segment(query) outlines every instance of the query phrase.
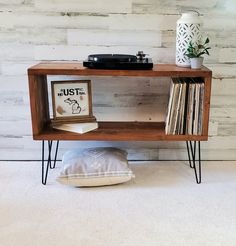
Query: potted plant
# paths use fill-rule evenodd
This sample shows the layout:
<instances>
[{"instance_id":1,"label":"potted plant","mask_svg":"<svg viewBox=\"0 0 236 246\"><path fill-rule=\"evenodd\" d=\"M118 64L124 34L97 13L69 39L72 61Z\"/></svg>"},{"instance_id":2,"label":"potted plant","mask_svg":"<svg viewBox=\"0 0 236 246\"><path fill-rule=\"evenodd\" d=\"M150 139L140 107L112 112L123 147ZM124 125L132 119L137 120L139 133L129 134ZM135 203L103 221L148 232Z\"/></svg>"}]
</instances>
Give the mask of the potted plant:
<instances>
[{"instance_id":1,"label":"potted plant","mask_svg":"<svg viewBox=\"0 0 236 246\"><path fill-rule=\"evenodd\" d=\"M202 65L203 61L203 59L202 55L206 55L205 54L209 55L209 51L207 51L211 48L208 45L210 40L208 39L210 38L206 38L205 42L196 42L194 45L191 40L188 46L187 51L185 54L188 58L189 57L192 70L193 69L200 69Z\"/></svg>"}]
</instances>

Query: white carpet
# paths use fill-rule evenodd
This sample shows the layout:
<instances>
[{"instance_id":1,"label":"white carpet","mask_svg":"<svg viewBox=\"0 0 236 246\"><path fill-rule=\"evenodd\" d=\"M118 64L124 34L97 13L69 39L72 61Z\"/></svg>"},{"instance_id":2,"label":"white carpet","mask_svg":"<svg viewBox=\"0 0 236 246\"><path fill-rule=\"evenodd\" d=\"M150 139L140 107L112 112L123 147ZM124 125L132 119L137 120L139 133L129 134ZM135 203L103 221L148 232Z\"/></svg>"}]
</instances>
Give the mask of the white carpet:
<instances>
[{"instance_id":1,"label":"white carpet","mask_svg":"<svg viewBox=\"0 0 236 246\"><path fill-rule=\"evenodd\" d=\"M7 246L103 246L141 246L145 245L152 246L197 246L201 245L208 246L236 246L236 162L203 162L203 182L199 186L195 182L193 171L185 162L142 162L131 166L136 175L136 179L128 183L109 187L91 188L75 188L63 186L53 181L58 172L59 168L49 173L49 181L47 186L41 185L41 174L40 163L32 162L0 162L0 246Z\"/></svg>"}]
</instances>

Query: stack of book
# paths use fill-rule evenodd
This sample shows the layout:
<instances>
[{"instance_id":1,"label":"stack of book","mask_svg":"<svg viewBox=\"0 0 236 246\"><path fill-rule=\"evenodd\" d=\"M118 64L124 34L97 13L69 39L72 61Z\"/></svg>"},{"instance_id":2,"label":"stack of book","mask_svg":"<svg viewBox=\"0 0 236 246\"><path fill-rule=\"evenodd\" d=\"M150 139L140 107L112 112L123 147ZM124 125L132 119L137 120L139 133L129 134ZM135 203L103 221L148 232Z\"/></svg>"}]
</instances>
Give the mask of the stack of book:
<instances>
[{"instance_id":1,"label":"stack of book","mask_svg":"<svg viewBox=\"0 0 236 246\"><path fill-rule=\"evenodd\" d=\"M166 121L165 132L166 134L177 135L185 134L188 135L202 135L203 117L204 95L204 83L201 78L172 78L171 84L170 95L167 114Z\"/></svg>"}]
</instances>

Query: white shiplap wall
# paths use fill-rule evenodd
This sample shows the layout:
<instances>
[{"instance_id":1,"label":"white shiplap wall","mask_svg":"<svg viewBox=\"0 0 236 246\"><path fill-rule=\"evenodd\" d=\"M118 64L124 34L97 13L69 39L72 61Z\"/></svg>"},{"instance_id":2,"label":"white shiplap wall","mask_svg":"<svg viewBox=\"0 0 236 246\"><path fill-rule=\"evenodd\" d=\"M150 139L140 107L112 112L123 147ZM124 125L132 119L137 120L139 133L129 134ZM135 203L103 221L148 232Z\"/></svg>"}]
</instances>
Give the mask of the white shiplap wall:
<instances>
[{"instance_id":1,"label":"white shiplap wall","mask_svg":"<svg viewBox=\"0 0 236 246\"><path fill-rule=\"evenodd\" d=\"M212 47L211 56L206 58L205 64L213 70L213 81L210 126L210 140L203 144L203 159L236 159L236 46L236 0L189 0L167 1L157 0L52 0L0 0L0 127L0 160L23 160L40 159L40 143L32 141L27 79L26 72L28 67L42 60L82 60L92 53L126 53L135 54L139 50L143 50L151 56L155 63L175 63L175 31L176 21L184 10L193 9L201 12L204 23L204 30L210 38ZM94 112L98 119L159 120L164 118L168 97L168 84L164 78L156 79L147 79L93 78L93 90ZM186 159L185 143L175 142L62 142L60 154L70 147L116 146L129 150L129 159Z\"/></svg>"}]
</instances>

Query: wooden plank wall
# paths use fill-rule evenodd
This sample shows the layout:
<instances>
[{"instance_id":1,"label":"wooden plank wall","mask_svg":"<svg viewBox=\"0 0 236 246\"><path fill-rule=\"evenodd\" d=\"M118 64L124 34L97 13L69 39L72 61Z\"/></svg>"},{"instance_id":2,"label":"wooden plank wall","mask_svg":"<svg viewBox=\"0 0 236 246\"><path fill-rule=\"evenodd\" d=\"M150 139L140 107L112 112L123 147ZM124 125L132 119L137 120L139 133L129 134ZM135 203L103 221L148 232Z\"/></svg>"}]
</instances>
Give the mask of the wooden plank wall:
<instances>
[{"instance_id":1,"label":"wooden plank wall","mask_svg":"<svg viewBox=\"0 0 236 246\"><path fill-rule=\"evenodd\" d=\"M118 1L98 0L0 0L0 129L0 160L29 160L40 159L40 142L32 142L27 78L26 71L28 67L42 60L82 60L92 53L127 53L134 54L141 49L152 57L155 63L175 63L175 39L176 21L182 12L188 9L194 9L201 13L204 24L204 30L211 40L211 56L206 58L205 64L213 70L213 79L210 124L210 137L209 142L203 144L203 159L218 160L236 159L236 22L236 4L235 0L220 1L216 0L201 1L141 0L122 0ZM94 112L98 119L157 120L164 119L168 96L168 82L166 78L148 79L91 78L93 82L93 90ZM66 142L62 145L60 156L67 148L102 146L117 146L128 150L130 159L186 159L185 143L135 142Z\"/></svg>"}]
</instances>

